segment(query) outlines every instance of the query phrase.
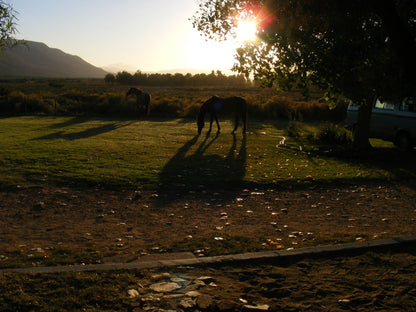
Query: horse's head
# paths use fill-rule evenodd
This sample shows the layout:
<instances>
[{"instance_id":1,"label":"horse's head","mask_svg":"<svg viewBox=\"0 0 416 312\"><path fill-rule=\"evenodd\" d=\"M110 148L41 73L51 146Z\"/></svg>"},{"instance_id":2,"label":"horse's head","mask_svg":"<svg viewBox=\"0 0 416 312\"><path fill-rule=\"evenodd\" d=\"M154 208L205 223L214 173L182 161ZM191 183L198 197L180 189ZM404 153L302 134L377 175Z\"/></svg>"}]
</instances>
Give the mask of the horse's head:
<instances>
[{"instance_id":1,"label":"horse's head","mask_svg":"<svg viewBox=\"0 0 416 312\"><path fill-rule=\"evenodd\" d=\"M130 88L126 94L126 98L127 97L133 94L136 95L136 96L141 94L142 92L141 90L134 88Z\"/></svg>"},{"instance_id":2,"label":"horse's head","mask_svg":"<svg viewBox=\"0 0 416 312\"><path fill-rule=\"evenodd\" d=\"M197 123L198 129L198 134L201 134L201 132L203 128L205 123L204 120L204 116L201 114L199 114Z\"/></svg>"}]
</instances>

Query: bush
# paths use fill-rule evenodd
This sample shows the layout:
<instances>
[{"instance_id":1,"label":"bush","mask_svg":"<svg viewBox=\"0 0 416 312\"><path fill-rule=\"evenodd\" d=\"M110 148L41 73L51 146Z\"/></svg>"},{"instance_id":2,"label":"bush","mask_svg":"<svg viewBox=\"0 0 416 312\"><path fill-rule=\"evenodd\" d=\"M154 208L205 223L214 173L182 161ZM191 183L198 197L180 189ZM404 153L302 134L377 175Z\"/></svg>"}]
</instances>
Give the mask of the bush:
<instances>
[{"instance_id":1,"label":"bush","mask_svg":"<svg viewBox=\"0 0 416 312\"><path fill-rule=\"evenodd\" d=\"M26 109L27 109L26 113L44 113L48 114L54 111L54 103L52 99L44 98L42 95L38 94L29 94L31 95L27 95L25 100L26 104Z\"/></svg>"},{"instance_id":2,"label":"bush","mask_svg":"<svg viewBox=\"0 0 416 312\"><path fill-rule=\"evenodd\" d=\"M352 135L351 132L340 126L336 124L330 123L326 123L328 124L323 125L320 130L318 134L318 139L321 143L329 145L351 145L353 141Z\"/></svg>"},{"instance_id":3,"label":"bush","mask_svg":"<svg viewBox=\"0 0 416 312\"><path fill-rule=\"evenodd\" d=\"M290 121L287 128L287 132L288 136L295 138L297 138L301 137L301 128L298 122Z\"/></svg>"},{"instance_id":4,"label":"bush","mask_svg":"<svg viewBox=\"0 0 416 312\"><path fill-rule=\"evenodd\" d=\"M275 96L271 98L265 103L263 110L263 114L264 114L270 118L277 119L281 119L292 120L293 118L290 108L290 106L291 102L287 99L288 98Z\"/></svg>"},{"instance_id":5,"label":"bush","mask_svg":"<svg viewBox=\"0 0 416 312\"><path fill-rule=\"evenodd\" d=\"M151 104L150 108L150 112L151 116L160 117L166 117L173 118L180 117L182 112L182 106L177 102L171 102L167 100L162 100L162 101Z\"/></svg>"}]
</instances>

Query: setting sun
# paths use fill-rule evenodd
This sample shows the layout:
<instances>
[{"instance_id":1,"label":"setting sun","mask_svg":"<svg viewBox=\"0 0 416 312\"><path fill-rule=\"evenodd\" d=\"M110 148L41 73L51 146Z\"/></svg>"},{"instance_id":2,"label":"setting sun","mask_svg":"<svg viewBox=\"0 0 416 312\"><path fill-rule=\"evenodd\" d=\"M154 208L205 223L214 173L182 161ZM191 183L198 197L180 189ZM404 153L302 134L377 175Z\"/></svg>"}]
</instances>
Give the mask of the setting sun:
<instances>
[{"instance_id":1,"label":"setting sun","mask_svg":"<svg viewBox=\"0 0 416 312\"><path fill-rule=\"evenodd\" d=\"M247 21L240 21L236 29L236 39L239 41L251 41L256 39L257 30L257 26L256 22L252 20L250 21L249 21L245 20Z\"/></svg>"}]
</instances>

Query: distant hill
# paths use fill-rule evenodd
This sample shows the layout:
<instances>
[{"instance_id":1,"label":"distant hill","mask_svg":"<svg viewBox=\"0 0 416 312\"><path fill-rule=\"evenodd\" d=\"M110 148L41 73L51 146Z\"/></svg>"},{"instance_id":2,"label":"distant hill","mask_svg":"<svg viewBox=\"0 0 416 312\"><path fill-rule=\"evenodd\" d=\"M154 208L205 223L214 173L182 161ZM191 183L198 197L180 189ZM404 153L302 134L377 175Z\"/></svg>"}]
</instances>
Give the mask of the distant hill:
<instances>
[{"instance_id":1,"label":"distant hill","mask_svg":"<svg viewBox=\"0 0 416 312\"><path fill-rule=\"evenodd\" d=\"M4 51L4 57L0 57L0 77L24 77L63 78L103 78L108 73L100 68L93 66L77 56L68 54L58 49L48 47L43 43L29 41L25 41L25 44L20 44Z\"/></svg>"}]
</instances>

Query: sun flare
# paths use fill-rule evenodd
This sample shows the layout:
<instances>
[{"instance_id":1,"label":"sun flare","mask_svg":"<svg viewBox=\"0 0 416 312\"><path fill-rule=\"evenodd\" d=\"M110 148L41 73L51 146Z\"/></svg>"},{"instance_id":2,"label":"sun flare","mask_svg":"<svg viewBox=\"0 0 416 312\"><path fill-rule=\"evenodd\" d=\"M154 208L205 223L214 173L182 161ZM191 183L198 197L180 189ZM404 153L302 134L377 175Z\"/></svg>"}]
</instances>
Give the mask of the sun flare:
<instances>
[{"instance_id":1,"label":"sun flare","mask_svg":"<svg viewBox=\"0 0 416 312\"><path fill-rule=\"evenodd\" d=\"M242 42L247 41L252 41L256 39L257 29L257 24L255 21L251 20L245 20L239 22L236 29L236 38L237 40Z\"/></svg>"}]
</instances>

